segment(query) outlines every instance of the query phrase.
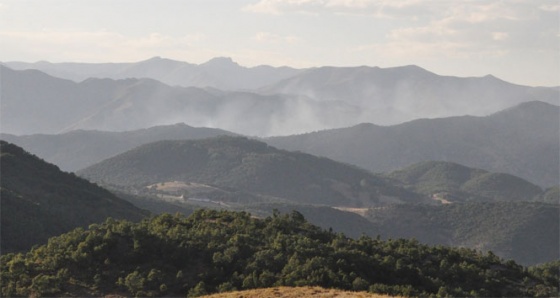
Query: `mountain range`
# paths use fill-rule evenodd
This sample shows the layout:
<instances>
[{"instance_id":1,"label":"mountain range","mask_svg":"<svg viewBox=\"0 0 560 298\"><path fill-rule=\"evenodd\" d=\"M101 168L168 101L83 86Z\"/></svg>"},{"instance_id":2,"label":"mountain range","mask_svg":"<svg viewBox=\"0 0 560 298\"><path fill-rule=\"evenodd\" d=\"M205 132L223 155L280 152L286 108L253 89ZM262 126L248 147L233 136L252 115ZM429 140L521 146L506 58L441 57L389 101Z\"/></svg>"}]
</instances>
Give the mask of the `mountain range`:
<instances>
[{"instance_id":1,"label":"mountain range","mask_svg":"<svg viewBox=\"0 0 560 298\"><path fill-rule=\"evenodd\" d=\"M323 67L304 69L241 66L225 57L197 65L157 57L136 63L92 64L70 63L3 63L0 67L0 127L3 139L23 147L1 142L2 251L20 251L47 241L48 237L112 217L136 220L149 214L129 202L155 213L178 212L189 214L199 207L249 211L260 217L298 209L313 222L357 238L362 234L386 238L415 238L425 243L491 250L501 257L512 258L525 265L558 259L560 139L560 87L521 87L491 76L464 78L437 75L414 65L389 68L366 67ZM41 158L111 189L112 193L45 162ZM238 135L264 137L257 140Z\"/></svg>"},{"instance_id":2,"label":"mountain range","mask_svg":"<svg viewBox=\"0 0 560 298\"><path fill-rule=\"evenodd\" d=\"M341 102L360 108L361 112L355 120L383 125L392 125L420 118L436 118L465 115L484 116L523 102L537 100L559 105L559 88L529 87L511 84L490 75L482 77L463 77L441 76L414 65L388 68L370 67L323 67L307 70L292 77L261 89L264 94L293 94L304 95L317 101Z\"/></svg>"},{"instance_id":3,"label":"mountain range","mask_svg":"<svg viewBox=\"0 0 560 298\"><path fill-rule=\"evenodd\" d=\"M343 162L356 165L373 172L385 172L399 169L421 161L449 161L493 172L508 173L526 179L543 187L558 185L560 162L560 111L558 106L540 102L527 102L484 117L465 116L434 119L420 119L393 126L379 126L367 123L347 128L328 130L291 136L267 138L266 142L273 146L288 150L297 150Z\"/></svg>"},{"instance_id":4,"label":"mountain range","mask_svg":"<svg viewBox=\"0 0 560 298\"><path fill-rule=\"evenodd\" d=\"M468 116L417 120L393 126L378 126L371 124L363 124L352 127L284 137L265 138L264 141L273 146L289 150L297 150L360 166L373 172L386 172L399 169L423 161L449 161L493 172L506 173L524 178L542 187L547 188L558 184L560 140L559 107L541 102L528 102L485 117ZM39 134L18 136L0 133L0 138L14 143L67 171L75 171L143 144L159 140L192 139L234 134L228 131L206 128L197 128L182 124L176 124L131 131L116 132L79 130L60 134Z\"/></svg>"},{"instance_id":5,"label":"mountain range","mask_svg":"<svg viewBox=\"0 0 560 298\"><path fill-rule=\"evenodd\" d=\"M77 129L130 130L180 122L193 126L215 127L251 136L277 136L350 126L365 122L380 125L391 125L419 118L447 117L461 115L487 115L523 102L538 100L559 105L560 91L559 87L530 87L511 84L490 76L471 78L440 76L416 66L408 66L389 68L365 67L323 67L299 70L267 67L243 68L229 59L219 58L198 66L166 59L158 58L131 64L41 64L3 63L9 66L28 70L13 70L1 65L3 107L2 112L2 132L16 134L55 133ZM199 83L213 80L185 73L188 69L201 69L222 76L226 83ZM83 68L82 80L72 81L51 76L35 69L48 70L50 74L77 79L67 73L76 73ZM25 121L16 115L27 114L32 121ZM239 81L256 82L250 87ZM179 78L187 78L186 82L178 84ZM196 82L188 82L192 76L197 77Z\"/></svg>"},{"instance_id":6,"label":"mountain range","mask_svg":"<svg viewBox=\"0 0 560 298\"><path fill-rule=\"evenodd\" d=\"M107 78L116 80L132 78L150 78L171 86L195 87L204 88L208 87L223 90L236 90L257 89L274 83L300 73L302 70L286 67L273 67L264 65L250 68L241 66L230 58L222 57L214 58L200 65L158 57L154 57L147 60L134 63L53 63L43 61L34 63L16 62L7 62L3 64L15 70L36 69L55 77L66 79L78 82L91 78Z\"/></svg>"},{"instance_id":7,"label":"mountain range","mask_svg":"<svg viewBox=\"0 0 560 298\"><path fill-rule=\"evenodd\" d=\"M88 79L79 83L50 76L36 70L15 71L0 65L2 106L0 113L2 132L15 134L58 133L79 129L119 131L145 128L182 122L192 126L222 128L238 133L249 135L274 135L292 131L301 132L324 127L337 127L352 123L344 119L333 117L341 110L338 105L315 101L301 96L283 95L262 95L250 92L224 91L191 87L172 87L151 79L126 79L122 80L100 79ZM349 113L357 112L357 108L350 108Z\"/></svg>"}]
</instances>

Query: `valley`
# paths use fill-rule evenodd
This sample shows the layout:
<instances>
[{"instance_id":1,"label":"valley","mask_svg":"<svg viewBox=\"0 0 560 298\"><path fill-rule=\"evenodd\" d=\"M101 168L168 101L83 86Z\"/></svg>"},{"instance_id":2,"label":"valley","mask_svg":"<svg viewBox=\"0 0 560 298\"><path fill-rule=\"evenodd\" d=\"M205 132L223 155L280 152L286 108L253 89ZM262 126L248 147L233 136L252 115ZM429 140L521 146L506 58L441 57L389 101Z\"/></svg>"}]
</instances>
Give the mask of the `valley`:
<instances>
[{"instance_id":1,"label":"valley","mask_svg":"<svg viewBox=\"0 0 560 298\"><path fill-rule=\"evenodd\" d=\"M555 87L530 87L511 84L492 76L462 78L438 75L416 66L390 67L322 67L306 69L267 66L247 68L223 57L198 65L160 58L133 63L95 64L65 63L1 63L0 156L2 296L195 296L239 290L273 291L279 287L316 287L399 296L554 296L558 291L558 265L560 246L560 199L559 194L560 142L559 89Z\"/></svg>"}]
</instances>

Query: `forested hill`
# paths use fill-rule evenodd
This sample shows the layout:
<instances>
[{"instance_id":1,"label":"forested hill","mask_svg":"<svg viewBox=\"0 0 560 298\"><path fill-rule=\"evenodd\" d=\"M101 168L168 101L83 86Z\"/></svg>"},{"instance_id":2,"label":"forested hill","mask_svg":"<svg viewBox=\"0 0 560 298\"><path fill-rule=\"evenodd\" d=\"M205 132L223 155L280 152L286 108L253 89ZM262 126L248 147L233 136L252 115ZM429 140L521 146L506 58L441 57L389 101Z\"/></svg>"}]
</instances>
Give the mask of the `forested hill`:
<instances>
[{"instance_id":1,"label":"forested hill","mask_svg":"<svg viewBox=\"0 0 560 298\"><path fill-rule=\"evenodd\" d=\"M0 141L0 171L2 176L0 180L1 202L1 248L3 252L16 251L28 249L33 245L39 243L46 243L48 238L71 230L79 226L86 227L92 223L104 221L108 217L123 219L138 220L144 217L148 213L127 202L118 198L108 191L74 175L60 171L56 166L49 164L26 152L21 148L4 141Z\"/></svg>"},{"instance_id":2,"label":"forested hill","mask_svg":"<svg viewBox=\"0 0 560 298\"><path fill-rule=\"evenodd\" d=\"M355 240L320 229L306 222L302 215L297 212L286 215L275 214L265 219L256 219L249 214L222 211L200 210L188 217L161 215L136 224L125 221L109 220L102 224L93 225L87 230L78 229L50 240L48 244L37 248L25 254L6 254L1 257L1 271L2 296L98 296L111 295L134 296L196 296L208 293L278 286L316 286L410 296L465 296L502 297L554 296L558 294L558 273L545 266L529 270L511 261L505 262L491 253L485 254L463 248L429 247L412 240L383 241L365 237Z\"/></svg>"},{"instance_id":3,"label":"forested hill","mask_svg":"<svg viewBox=\"0 0 560 298\"><path fill-rule=\"evenodd\" d=\"M205 140L163 141L144 145L94 165L78 172L79 175L95 182L124 186L144 187L158 183L173 181L193 182L236 189L280 197L303 203L314 203L335 206L370 206L398 202L417 202L422 199L416 194L390 184L383 178L356 167L302 153L279 150L261 142L240 137L228 137L224 136Z\"/></svg>"},{"instance_id":4,"label":"forested hill","mask_svg":"<svg viewBox=\"0 0 560 298\"><path fill-rule=\"evenodd\" d=\"M507 201L529 201L533 200L550 201L540 187L513 175L501 173L492 173L484 170L473 168L450 162L436 161L418 163L397 171L387 174L387 177L394 179L401 185L416 192L432 197L445 203L472 201L484 202Z\"/></svg>"}]
</instances>

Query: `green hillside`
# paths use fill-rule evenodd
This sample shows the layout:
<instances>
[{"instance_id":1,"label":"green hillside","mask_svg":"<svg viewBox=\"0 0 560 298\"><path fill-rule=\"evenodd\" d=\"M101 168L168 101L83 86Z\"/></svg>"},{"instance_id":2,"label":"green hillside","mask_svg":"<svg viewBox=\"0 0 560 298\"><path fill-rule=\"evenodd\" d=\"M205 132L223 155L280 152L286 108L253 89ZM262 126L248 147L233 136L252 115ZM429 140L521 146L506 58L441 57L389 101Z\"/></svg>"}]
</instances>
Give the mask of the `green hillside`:
<instances>
[{"instance_id":1,"label":"green hillside","mask_svg":"<svg viewBox=\"0 0 560 298\"><path fill-rule=\"evenodd\" d=\"M558 204L552 204L521 202L499 202L495 203L478 203L452 204L437 206L404 204L370 209L366 216L377 228L383 238L415 238L423 243L465 247L486 251L490 250L502 257L508 259L513 259L520 264L531 265L560 259L560 210Z\"/></svg>"},{"instance_id":2,"label":"green hillside","mask_svg":"<svg viewBox=\"0 0 560 298\"><path fill-rule=\"evenodd\" d=\"M192 297L209 293L279 286L314 286L410 296L440 295L497 297L502 296L552 296L558 293L557 286L550 283L544 270L529 271L511 261L505 262L492 254L483 254L464 248L429 247L410 240L383 241L365 237L356 240L322 230L306 222L303 216L297 212L286 215L275 214L265 219L256 219L249 214L201 210L188 217L164 215L134 223L111 220L50 239L48 244L24 254L8 254L1 257L1 274L2 296L101 296L108 295L131 296L187 296Z\"/></svg>"},{"instance_id":3,"label":"green hillside","mask_svg":"<svg viewBox=\"0 0 560 298\"><path fill-rule=\"evenodd\" d=\"M449 162L435 161L421 162L391 173L386 176L396 180L405 187L414 191L444 202L485 201L528 201L543 193L541 188L525 180L508 174L498 173L491 173L480 169L476 169Z\"/></svg>"},{"instance_id":4,"label":"green hillside","mask_svg":"<svg viewBox=\"0 0 560 298\"><path fill-rule=\"evenodd\" d=\"M419 196L389 183L385 179L355 167L307 154L280 150L258 141L240 137L224 137L210 139L181 141L163 141L144 145L104 161L78 172L78 175L99 183L141 188L160 183L176 181L194 183L241 190L284 198L302 203L310 203L337 206L371 206L388 203L415 202L419 201Z\"/></svg>"},{"instance_id":5,"label":"green hillside","mask_svg":"<svg viewBox=\"0 0 560 298\"><path fill-rule=\"evenodd\" d=\"M109 192L83 179L77 177L73 174L62 172L56 166L49 164L26 152L22 148L0 140L0 167L1 177L0 181L1 201L1 248L3 252L18 251L29 249L32 245L46 243L48 238L57 235L67 232L77 227L86 227L92 223L104 221L108 217L123 219L138 220L145 216L146 212L135 207L131 204L118 198Z\"/></svg>"}]
</instances>

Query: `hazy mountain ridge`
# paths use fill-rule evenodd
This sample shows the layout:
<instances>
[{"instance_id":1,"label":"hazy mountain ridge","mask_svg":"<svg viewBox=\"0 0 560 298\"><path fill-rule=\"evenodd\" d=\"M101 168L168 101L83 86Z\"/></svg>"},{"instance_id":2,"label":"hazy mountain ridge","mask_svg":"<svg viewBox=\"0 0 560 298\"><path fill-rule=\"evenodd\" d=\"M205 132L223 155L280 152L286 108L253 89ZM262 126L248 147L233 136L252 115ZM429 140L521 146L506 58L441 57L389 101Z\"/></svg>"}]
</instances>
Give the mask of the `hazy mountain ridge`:
<instances>
[{"instance_id":1,"label":"hazy mountain ridge","mask_svg":"<svg viewBox=\"0 0 560 298\"><path fill-rule=\"evenodd\" d=\"M171 86L196 87L202 88L209 87L227 90L257 89L294 75L302 71L288 67L282 67L260 66L249 68L241 66L228 58L215 58L199 65L158 57L154 57L148 60L131 63L60 63L38 62L34 63L14 62L5 62L4 65L17 70L36 69L53 76L80 82L88 78L108 78L117 80L131 78L150 78Z\"/></svg>"},{"instance_id":2,"label":"hazy mountain ridge","mask_svg":"<svg viewBox=\"0 0 560 298\"><path fill-rule=\"evenodd\" d=\"M35 70L15 71L0 65L2 80L1 94L2 98L2 132L14 134L55 133L79 129L122 131L138 129L181 122L194 126L222 128L238 133L249 135L272 135L292 131L301 132L328 127L337 127L352 124L349 119L335 117L341 110L350 115L359 113L359 108L342 103L323 103L300 96L276 95L263 95L247 92L226 92L213 89L203 89L192 87L172 87L151 79L129 79L116 81L108 79L88 79L80 83L55 78Z\"/></svg>"},{"instance_id":3,"label":"hazy mountain ridge","mask_svg":"<svg viewBox=\"0 0 560 298\"><path fill-rule=\"evenodd\" d=\"M385 172L402 168L417 162L438 160L449 161L493 172L508 173L526 179L544 188L558 184L559 144L559 107L541 102L527 102L485 117L455 117L436 119L422 119L387 127L370 124L362 124L352 127L284 137L276 137L264 139L271 145L289 150L297 150L360 166L374 172ZM88 131L71 132L58 135L34 135L18 136L2 134L2 138L19 145L66 170L77 170L137 146L153 141L167 139L186 139L194 137L191 132L199 138L221 134L230 135L234 133L207 128L190 128L186 125L170 125L161 127L120 133ZM217 132L198 135L195 130Z\"/></svg>"},{"instance_id":4,"label":"hazy mountain ridge","mask_svg":"<svg viewBox=\"0 0 560 298\"><path fill-rule=\"evenodd\" d=\"M462 116L437 119L421 119L397 125L385 127L371 124L363 124L347 128L328 130L292 136L267 138L266 142L273 146L289 150L297 150L360 166L373 172L384 172L399 169L417 162L434 160L455 162L464 165L494 172L508 173L526 179L543 187L557 185L559 178L560 158L558 154L560 150L560 111L558 106L540 102L528 102L485 117Z\"/></svg>"},{"instance_id":5,"label":"hazy mountain ridge","mask_svg":"<svg viewBox=\"0 0 560 298\"><path fill-rule=\"evenodd\" d=\"M333 101L340 100L361 107L363 111L358 120L362 122L371 122L382 125L392 125L420 118L437 118L461 115L484 116L523 102L537 100L555 104L560 104L560 88L530 87L511 84L491 76L466 78L436 75L415 65L388 68L370 67L323 67L310 69L278 83L259 90L268 94L298 94L322 101Z\"/></svg>"},{"instance_id":6,"label":"hazy mountain ridge","mask_svg":"<svg viewBox=\"0 0 560 298\"><path fill-rule=\"evenodd\" d=\"M0 134L0 138L22 147L28 151L39 156L47 161L55 164L65 171L75 171L86 167L103 160L141 145L161 140L190 139L199 139L223 135L235 135L230 132L222 130L202 127L192 127L182 123L172 125L151 127L151 128L125 132L93 131L78 130L56 135L43 135L39 134L19 136L6 134Z\"/></svg>"},{"instance_id":7,"label":"hazy mountain ridge","mask_svg":"<svg viewBox=\"0 0 560 298\"><path fill-rule=\"evenodd\" d=\"M131 64L102 64L85 73L113 78L137 78L114 81L107 79L89 79L65 88L60 82L48 84L61 86L55 90L46 89L32 79L5 70L3 76L17 76L2 88L10 91L2 94L8 108L17 105L16 114L50 103L38 118L35 126L8 117L15 114L10 110L4 114L4 132L19 134L51 133L76 129L128 130L180 122L195 126L206 126L224 129L247 135L267 136L284 135L350 126L363 122L389 125L420 118L446 117L460 115L487 115L523 102L538 100L559 105L560 87L530 87L511 84L490 76L471 78L440 76L416 66L386 68L370 67L325 67L300 70L264 66L244 68L227 58L217 58L198 66L187 63L158 58ZM58 64L40 63L35 66L47 71ZM121 75L109 75L102 72L122 67ZM95 83L96 94L81 84L86 82ZM191 80L181 85L191 87L173 87L181 78ZM60 64L72 68L86 67L90 64ZM205 72L194 75L188 72L191 68L201 69ZM66 107L68 114L61 117L57 113L61 107ZM22 68L34 66L15 63L4 64ZM85 102L87 106L82 106L72 109L79 102ZM36 94L22 90L23 86ZM254 86L248 86L246 82L253 82Z\"/></svg>"},{"instance_id":8,"label":"hazy mountain ridge","mask_svg":"<svg viewBox=\"0 0 560 298\"><path fill-rule=\"evenodd\" d=\"M60 171L56 166L47 163L12 144L0 140L0 164L2 176L0 180L1 202L2 237L1 242L3 252L18 251L31 248L34 244L45 243L51 237L67 232L77 227L85 227L92 223L104 221L108 217L123 219L138 220L147 215L148 213L117 197L108 191L74 175Z\"/></svg>"}]
</instances>

